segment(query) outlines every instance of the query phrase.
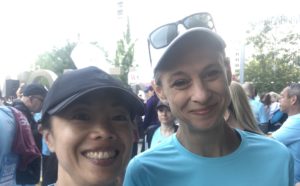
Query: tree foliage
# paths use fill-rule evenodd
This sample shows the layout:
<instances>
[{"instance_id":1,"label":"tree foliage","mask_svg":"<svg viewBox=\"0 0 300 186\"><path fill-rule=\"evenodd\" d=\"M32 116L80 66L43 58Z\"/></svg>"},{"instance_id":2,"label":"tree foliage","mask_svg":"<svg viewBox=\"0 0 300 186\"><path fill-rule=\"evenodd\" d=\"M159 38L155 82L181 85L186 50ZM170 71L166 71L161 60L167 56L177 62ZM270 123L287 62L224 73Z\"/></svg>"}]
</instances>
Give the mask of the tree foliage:
<instances>
[{"instance_id":1,"label":"tree foliage","mask_svg":"<svg viewBox=\"0 0 300 186\"><path fill-rule=\"evenodd\" d=\"M134 52L135 42L132 41L131 37L129 21L127 23L127 27L126 32L123 33L123 38L117 41L117 47L115 55L114 64L115 67L119 67L120 69L120 78L124 83L128 84L128 74L130 69L133 65L134 56Z\"/></svg>"},{"instance_id":2,"label":"tree foliage","mask_svg":"<svg viewBox=\"0 0 300 186\"><path fill-rule=\"evenodd\" d=\"M299 47L300 39L300 35L296 31L292 29L292 24L284 17L275 17L253 25L247 39L247 45L252 47L254 51L252 58L245 66L245 80L253 82L259 92L267 92L272 91L279 92L291 82L300 82L300 51Z\"/></svg>"},{"instance_id":3,"label":"tree foliage","mask_svg":"<svg viewBox=\"0 0 300 186\"><path fill-rule=\"evenodd\" d=\"M50 51L48 51L38 56L38 58L36 62L35 63L34 69L46 69L50 70L54 72L58 75L60 75L63 73L64 69L76 69L76 67L73 61L70 56L72 51L76 45L76 43L67 42L66 46L60 47L55 47Z\"/></svg>"}]
</instances>

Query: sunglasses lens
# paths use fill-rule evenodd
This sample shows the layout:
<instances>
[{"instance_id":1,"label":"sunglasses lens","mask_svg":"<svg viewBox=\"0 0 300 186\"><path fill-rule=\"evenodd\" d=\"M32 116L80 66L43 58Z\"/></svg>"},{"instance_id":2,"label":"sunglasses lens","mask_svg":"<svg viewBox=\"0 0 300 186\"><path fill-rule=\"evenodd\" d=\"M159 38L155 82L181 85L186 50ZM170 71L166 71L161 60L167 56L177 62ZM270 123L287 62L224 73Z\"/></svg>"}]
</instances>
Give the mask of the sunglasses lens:
<instances>
[{"instance_id":1,"label":"sunglasses lens","mask_svg":"<svg viewBox=\"0 0 300 186\"><path fill-rule=\"evenodd\" d=\"M176 37L178 33L177 29L177 25L175 24L170 24L162 26L155 30L151 33L149 38L151 43L154 48L159 49L165 47L170 44L171 41Z\"/></svg>"},{"instance_id":2,"label":"sunglasses lens","mask_svg":"<svg viewBox=\"0 0 300 186\"><path fill-rule=\"evenodd\" d=\"M194 14L188 17L183 20L183 25L188 29L196 27L204 27L209 29L214 30L214 26L212 18L209 14L205 13L201 13L197 14Z\"/></svg>"}]
</instances>

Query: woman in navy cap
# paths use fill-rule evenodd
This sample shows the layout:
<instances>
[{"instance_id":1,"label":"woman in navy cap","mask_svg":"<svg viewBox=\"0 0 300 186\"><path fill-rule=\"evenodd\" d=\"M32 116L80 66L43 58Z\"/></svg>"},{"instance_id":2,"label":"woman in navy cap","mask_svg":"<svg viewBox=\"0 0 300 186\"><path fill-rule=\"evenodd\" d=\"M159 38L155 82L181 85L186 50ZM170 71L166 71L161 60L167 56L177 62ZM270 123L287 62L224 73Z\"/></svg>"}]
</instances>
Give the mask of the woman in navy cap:
<instances>
[{"instance_id":1,"label":"woman in navy cap","mask_svg":"<svg viewBox=\"0 0 300 186\"><path fill-rule=\"evenodd\" d=\"M156 107L157 111L158 118L159 120L160 126L156 128L156 129L151 140L151 142L150 147L154 147L160 144L164 141L166 140L176 132L178 127L175 123L175 119L176 119L173 114L172 114L169 106L168 103L167 103L160 101L159 102Z\"/></svg>"},{"instance_id":2,"label":"woman in navy cap","mask_svg":"<svg viewBox=\"0 0 300 186\"><path fill-rule=\"evenodd\" d=\"M61 186L70 185L74 186L105 185L105 186L122 185L124 170L131 156L131 151L132 145L135 139L135 125L133 121L136 115L143 115L144 111L144 105L136 95L119 81L96 67L88 67L83 69L77 70L64 74L56 80L50 89L43 106L42 111L42 121L43 133L50 150L56 154L58 161L58 178L55 185Z\"/></svg>"}]
</instances>

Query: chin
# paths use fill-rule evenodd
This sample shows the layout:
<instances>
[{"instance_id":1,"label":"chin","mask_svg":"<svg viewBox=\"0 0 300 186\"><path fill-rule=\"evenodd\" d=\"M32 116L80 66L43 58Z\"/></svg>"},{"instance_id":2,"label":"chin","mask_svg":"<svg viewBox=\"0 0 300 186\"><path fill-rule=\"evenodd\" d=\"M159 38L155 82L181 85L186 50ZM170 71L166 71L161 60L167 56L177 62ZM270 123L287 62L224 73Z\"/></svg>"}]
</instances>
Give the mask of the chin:
<instances>
[{"instance_id":1,"label":"chin","mask_svg":"<svg viewBox=\"0 0 300 186\"><path fill-rule=\"evenodd\" d=\"M212 122L210 120L210 122L206 120L207 121L202 122L204 121L198 121L197 124L192 124L192 126L195 130L200 131L208 131L216 129L217 127L216 121ZM196 123L195 121L194 123Z\"/></svg>"},{"instance_id":2,"label":"chin","mask_svg":"<svg viewBox=\"0 0 300 186\"><path fill-rule=\"evenodd\" d=\"M116 185L114 184L112 183L116 183L118 180L118 178L114 176L110 177L105 177L99 178L99 175L96 177L85 180L87 181L85 185L94 186L110 185Z\"/></svg>"}]
</instances>

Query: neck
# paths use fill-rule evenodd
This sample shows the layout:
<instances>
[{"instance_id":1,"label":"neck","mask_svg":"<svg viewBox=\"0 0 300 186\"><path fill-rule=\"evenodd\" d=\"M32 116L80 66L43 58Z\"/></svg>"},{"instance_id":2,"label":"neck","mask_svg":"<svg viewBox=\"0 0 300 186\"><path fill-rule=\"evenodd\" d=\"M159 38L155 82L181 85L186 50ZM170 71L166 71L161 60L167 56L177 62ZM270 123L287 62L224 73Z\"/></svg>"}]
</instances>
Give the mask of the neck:
<instances>
[{"instance_id":1,"label":"neck","mask_svg":"<svg viewBox=\"0 0 300 186\"><path fill-rule=\"evenodd\" d=\"M173 122L172 124L165 124L161 123L161 125L160 129L161 135L166 137L172 135L174 132L174 126Z\"/></svg>"},{"instance_id":2,"label":"neck","mask_svg":"<svg viewBox=\"0 0 300 186\"><path fill-rule=\"evenodd\" d=\"M188 130L185 124L184 126L180 125L176 135L181 144L190 151L201 156L208 157L219 157L224 156L231 153L236 149L237 149L240 143L240 139L233 129L231 129L224 121L213 129L205 131L201 131L193 132Z\"/></svg>"},{"instance_id":3,"label":"neck","mask_svg":"<svg viewBox=\"0 0 300 186\"><path fill-rule=\"evenodd\" d=\"M287 116L292 116L300 113L300 107L299 107L295 105L293 106L289 109L287 113L289 115Z\"/></svg>"}]
</instances>

